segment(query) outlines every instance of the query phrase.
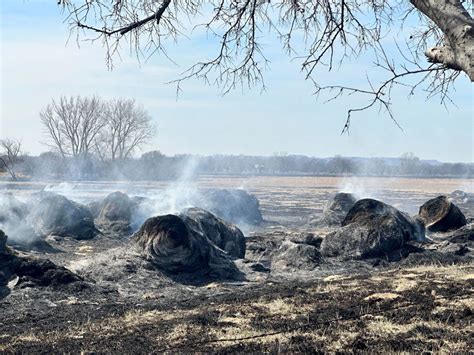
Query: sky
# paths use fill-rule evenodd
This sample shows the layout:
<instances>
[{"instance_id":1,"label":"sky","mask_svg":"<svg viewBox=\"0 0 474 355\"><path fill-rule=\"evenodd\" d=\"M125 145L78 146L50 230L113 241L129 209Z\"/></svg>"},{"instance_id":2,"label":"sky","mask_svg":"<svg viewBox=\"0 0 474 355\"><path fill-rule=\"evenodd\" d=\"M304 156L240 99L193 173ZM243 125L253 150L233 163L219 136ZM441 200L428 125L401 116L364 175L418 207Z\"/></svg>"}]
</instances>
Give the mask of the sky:
<instances>
[{"instance_id":1,"label":"sky","mask_svg":"<svg viewBox=\"0 0 474 355\"><path fill-rule=\"evenodd\" d=\"M25 151L34 156L49 149L46 135L40 123L39 112L54 98L64 95L97 95L107 99L116 97L135 98L150 113L157 128L157 135L143 150L158 150L169 155L187 153L205 155L222 154L270 155L280 152L320 157L343 156L376 157L397 157L409 151L423 159L434 159L446 162L472 162L474 154L473 87L465 75L460 77L451 96L456 105L445 108L436 99L428 101L422 92L408 99L405 91L394 91L392 110L403 131L395 125L386 114L377 110L365 111L354 116L349 134L341 135L348 109L361 103L360 98L346 97L327 103L313 96L314 88L309 81L305 81L297 61L291 60L282 50L278 41L264 38L265 48L272 63L265 73L267 91L262 93L259 88L234 91L222 97L218 88L204 85L201 81L191 80L184 83L183 90L177 98L175 86L166 83L174 79L194 61L206 59L217 50L217 43L198 34L190 36L168 46L169 54L176 64L158 55L140 63L125 50L114 62L114 69L108 70L105 60L105 50L100 43L68 41L69 32L55 0L2 0L0 4L1 18L1 99L0 138L13 138L21 140ZM362 57L330 72L318 71L318 80L354 85L366 85L365 76L374 72L371 58ZM387 39L389 50L394 50L394 43ZM407 29L392 36L406 36Z\"/></svg>"}]
</instances>

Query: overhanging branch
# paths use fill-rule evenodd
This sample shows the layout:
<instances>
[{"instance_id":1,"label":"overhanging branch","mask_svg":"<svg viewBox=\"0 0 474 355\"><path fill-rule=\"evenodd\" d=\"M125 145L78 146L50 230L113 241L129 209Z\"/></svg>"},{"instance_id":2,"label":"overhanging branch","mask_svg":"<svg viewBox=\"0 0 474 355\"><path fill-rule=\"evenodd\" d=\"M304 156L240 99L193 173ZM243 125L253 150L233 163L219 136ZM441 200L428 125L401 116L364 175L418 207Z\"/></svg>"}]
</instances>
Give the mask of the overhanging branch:
<instances>
[{"instance_id":1,"label":"overhanging branch","mask_svg":"<svg viewBox=\"0 0 474 355\"><path fill-rule=\"evenodd\" d=\"M119 33L122 36L136 28L138 28L151 21L154 20L159 24L163 14L170 4L172 0L164 0L162 4L155 13L141 20L132 23L128 25L118 29L112 30L102 29L84 24L79 21L75 22L78 27L90 30L109 36Z\"/></svg>"}]
</instances>

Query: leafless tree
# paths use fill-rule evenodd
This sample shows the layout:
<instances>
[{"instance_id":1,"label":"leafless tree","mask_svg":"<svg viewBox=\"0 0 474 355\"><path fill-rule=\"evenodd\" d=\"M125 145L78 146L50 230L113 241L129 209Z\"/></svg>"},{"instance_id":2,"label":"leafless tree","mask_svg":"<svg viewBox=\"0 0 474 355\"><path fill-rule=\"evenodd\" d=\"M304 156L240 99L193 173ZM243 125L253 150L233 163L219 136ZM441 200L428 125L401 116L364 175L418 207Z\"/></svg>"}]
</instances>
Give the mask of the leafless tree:
<instances>
[{"instance_id":1,"label":"leafless tree","mask_svg":"<svg viewBox=\"0 0 474 355\"><path fill-rule=\"evenodd\" d=\"M460 0L208 0L58 0L65 10L72 30L79 38L85 36L92 40L101 39L106 47L108 64L112 65L112 57L119 53L122 43L129 44L139 57L151 55L158 52L166 56L167 39L175 40L186 35L186 24L193 29L201 27L216 38L217 48L216 54L208 60L198 61L174 81L179 91L183 80L194 77L221 87L224 93L240 85L258 85L265 89L263 73L269 63L265 55L262 42L265 33L273 33L281 39L284 49L295 59L299 60L308 80L314 82L316 94L329 93L329 101L344 94L359 94L367 99L365 103L349 110L343 132L348 130L352 113L376 107L386 110L391 118L391 93L394 86L407 87L410 96L418 89L426 90L429 97L438 96L443 104L450 101L449 93L455 80L464 72L473 82L474 22L472 15L472 1ZM368 76L366 87L352 87L339 83L324 85L318 80L318 68L322 67L331 70L348 59L358 58L364 51L373 54L375 67L385 73L384 79L376 82ZM407 39L397 40L392 34L396 25L407 23L418 23L418 27ZM386 48L397 47L397 54Z\"/></svg>"},{"instance_id":2,"label":"leafless tree","mask_svg":"<svg viewBox=\"0 0 474 355\"><path fill-rule=\"evenodd\" d=\"M154 136L155 128L152 123L151 117L142 106L138 105L133 99L115 99L106 103L104 114L106 124L100 135L96 141L96 147L98 154L101 159L108 158L112 160L128 158L138 149L149 141Z\"/></svg>"},{"instance_id":3,"label":"leafless tree","mask_svg":"<svg viewBox=\"0 0 474 355\"><path fill-rule=\"evenodd\" d=\"M43 109L40 113L41 120L49 139L49 145L57 149L63 157L70 156L85 156L91 152L96 138L106 124L104 113L104 106L98 97L70 97L68 98L63 96L58 101L54 100Z\"/></svg>"},{"instance_id":4,"label":"leafless tree","mask_svg":"<svg viewBox=\"0 0 474 355\"><path fill-rule=\"evenodd\" d=\"M22 155L21 142L17 140L13 139L4 139L0 141L0 145L2 152L0 157L0 161L5 169L10 175L13 180L17 180L18 176L17 175L17 167Z\"/></svg>"}]
</instances>

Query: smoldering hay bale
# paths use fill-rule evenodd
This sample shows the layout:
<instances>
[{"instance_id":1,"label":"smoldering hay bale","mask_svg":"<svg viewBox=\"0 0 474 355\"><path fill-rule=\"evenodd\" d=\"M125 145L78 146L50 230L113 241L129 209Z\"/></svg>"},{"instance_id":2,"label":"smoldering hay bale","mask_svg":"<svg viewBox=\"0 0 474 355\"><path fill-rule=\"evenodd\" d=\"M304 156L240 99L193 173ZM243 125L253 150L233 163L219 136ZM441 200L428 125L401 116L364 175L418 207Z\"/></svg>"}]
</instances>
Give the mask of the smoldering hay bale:
<instances>
[{"instance_id":1,"label":"smoldering hay bale","mask_svg":"<svg viewBox=\"0 0 474 355\"><path fill-rule=\"evenodd\" d=\"M428 201L421 206L419 212L419 216L424 223L428 231L433 232L444 232L454 230L466 225L466 218L459 208L445 196L439 196Z\"/></svg>"},{"instance_id":2,"label":"smoldering hay bale","mask_svg":"<svg viewBox=\"0 0 474 355\"><path fill-rule=\"evenodd\" d=\"M238 224L260 225L263 221L262 215L259 206L259 202L257 198L244 190L238 189L224 190L226 189L212 189L204 192L204 200L203 204L199 206L230 222Z\"/></svg>"},{"instance_id":3,"label":"smoldering hay bale","mask_svg":"<svg viewBox=\"0 0 474 355\"><path fill-rule=\"evenodd\" d=\"M315 219L310 221L309 225L321 227L326 226L339 226L342 222L351 208L353 207L357 200L352 194L348 193L344 193L340 192L332 196L326 204L321 217Z\"/></svg>"},{"instance_id":4,"label":"smoldering hay bale","mask_svg":"<svg viewBox=\"0 0 474 355\"><path fill-rule=\"evenodd\" d=\"M0 224L16 223L26 217L28 213L28 208L26 204L20 201L12 195L7 193L5 193L0 195Z\"/></svg>"},{"instance_id":5,"label":"smoldering hay bale","mask_svg":"<svg viewBox=\"0 0 474 355\"><path fill-rule=\"evenodd\" d=\"M359 259L379 257L383 257L402 248L409 240L424 240L424 228L421 222L400 211L395 208L380 201L372 199L361 199L350 210L342 223L342 227L327 235L322 242L321 247L321 252L323 256L333 257L340 256L351 259Z\"/></svg>"},{"instance_id":6,"label":"smoldering hay bale","mask_svg":"<svg viewBox=\"0 0 474 355\"><path fill-rule=\"evenodd\" d=\"M468 198L468 194L464 191L460 190L454 190L450 195L451 198L458 200L463 200L467 198Z\"/></svg>"},{"instance_id":7,"label":"smoldering hay bale","mask_svg":"<svg viewBox=\"0 0 474 355\"><path fill-rule=\"evenodd\" d=\"M89 204L90 208L95 209L97 215L95 221L101 230L105 233L120 235L124 234L128 235L131 229L132 214L135 209L136 211L136 204L131 200L127 194L117 191L107 195L99 204Z\"/></svg>"},{"instance_id":8,"label":"smoldering hay bale","mask_svg":"<svg viewBox=\"0 0 474 355\"><path fill-rule=\"evenodd\" d=\"M272 254L271 264L272 270L289 271L293 271L304 270L309 271L315 269L320 264L321 258L320 250L313 245L301 243L296 243L288 240L283 242L279 248Z\"/></svg>"},{"instance_id":9,"label":"smoldering hay bale","mask_svg":"<svg viewBox=\"0 0 474 355\"><path fill-rule=\"evenodd\" d=\"M132 202L130 198L126 194L119 191L117 191L110 194L102 201L100 210L98 218L99 220L114 221L121 221L130 222L132 214Z\"/></svg>"},{"instance_id":10,"label":"smoldering hay bale","mask_svg":"<svg viewBox=\"0 0 474 355\"><path fill-rule=\"evenodd\" d=\"M86 204L86 206L89 210L94 219L98 218L101 210L102 205L102 201L98 200L94 200L96 201L92 201Z\"/></svg>"},{"instance_id":11,"label":"smoldering hay bale","mask_svg":"<svg viewBox=\"0 0 474 355\"><path fill-rule=\"evenodd\" d=\"M33 227L37 235L44 236L55 235L61 237L69 237L80 240L93 238L98 232L94 224L93 217L89 210L85 206L70 200L63 196L55 194L45 194L33 202L30 214L28 216L28 220Z\"/></svg>"},{"instance_id":12,"label":"smoldering hay bale","mask_svg":"<svg viewBox=\"0 0 474 355\"><path fill-rule=\"evenodd\" d=\"M29 211L28 205L20 201L12 195L7 193L8 194L0 194L0 228L9 235L7 242L10 245L15 245L16 247L30 249L34 244L36 247L41 240L40 238L29 224L27 218Z\"/></svg>"},{"instance_id":13,"label":"smoldering hay bale","mask_svg":"<svg viewBox=\"0 0 474 355\"><path fill-rule=\"evenodd\" d=\"M14 263L15 259L13 255L9 252L6 246L7 241L7 237L4 232L0 229L0 287L5 286L8 282L12 275L14 271Z\"/></svg>"},{"instance_id":14,"label":"smoldering hay bale","mask_svg":"<svg viewBox=\"0 0 474 355\"><path fill-rule=\"evenodd\" d=\"M244 234L236 226L218 217L207 211L200 208L187 208L179 215L183 218L191 219L196 225L196 229L198 230L209 239L217 246L221 249L225 251L230 255L237 258L244 258L246 246Z\"/></svg>"},{"instance_id":15,"label":"smoldering hay bale","mask_svg":"<svg viewBox=\"0 0 474 355\"><path fill-rule=\"evenodd\" d=\"M6 247L7 237L3 231L1 229L0 231L0 253L2 253L6 252Z\"/></svg>"},{"instance_id":16,"label":"smoldering hay bale","mask_svg":"<svg viewBox=\"0 0 474 355\"><path fill-rule=\"evenodd\" d=\"M158 268L175 274L182 273L194 273L215 278L240 278L240 272L227 254L216 246L191 223L187 220L175 215L165 215L150 218L146 220L139 230L132 237L132 242L136 244L144 257Z\"/></svg>"}]
</instances>

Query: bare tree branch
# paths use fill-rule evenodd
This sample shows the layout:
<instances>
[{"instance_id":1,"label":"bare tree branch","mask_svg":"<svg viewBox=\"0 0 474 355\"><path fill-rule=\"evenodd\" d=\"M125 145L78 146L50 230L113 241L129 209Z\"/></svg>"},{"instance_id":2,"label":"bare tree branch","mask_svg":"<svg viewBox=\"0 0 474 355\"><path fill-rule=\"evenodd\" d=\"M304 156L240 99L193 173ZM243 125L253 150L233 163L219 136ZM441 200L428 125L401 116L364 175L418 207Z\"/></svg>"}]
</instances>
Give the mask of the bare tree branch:
<instances>
[{"instance_id":1,"label":"bare tree branch","mask_svg":"<svg viewBox=\"0 0 474 355\"><path fill-rule=\"evenodd\" d=\"M465 2L458 0L285 0L278 1L260 0L160 0L60 0L59 2L67 12L71 30L79 38L92 33L91 40L101 39L106 49L108 66L112 66L112 57L120 53L121 43L128 43L139 59L159 52L167 57L166 40L176 41L185 34L186 29L202 29L218 43L215 54L204 60L198 60L173 81L179 94L185 80L196 78L220 88L225 95L232 89L258 86L265 91L264 73L270 63L265 51L263 38L276 34L281 41L284 50L295 60L299 60L306 79L314 83L317 93L339 90L336 98L343 94L359 94L368 99L365 104L350 109L343 132L347 132L352 114L377 106L395 120L390 108L392 87L407 88L410 97L418 87L426 92L428 98L439 96L442 103L450 102L449 92L460 73L466 73L473 82L474 29L472 15L465 7ZM338 83L334 85L323 84L318 74L321 68L332 70L350 60L357 60L363 52L373 56L377 73L386 76L380 84L376 84L373 77L367 79L368 89ZM397 44L398 53L394 54L385 50L397 42L393 33L397 24L416 21L420 24L413 32L403 48ZM425 53L432 65L426 66Z\"/></svg>"}]
</instances>

